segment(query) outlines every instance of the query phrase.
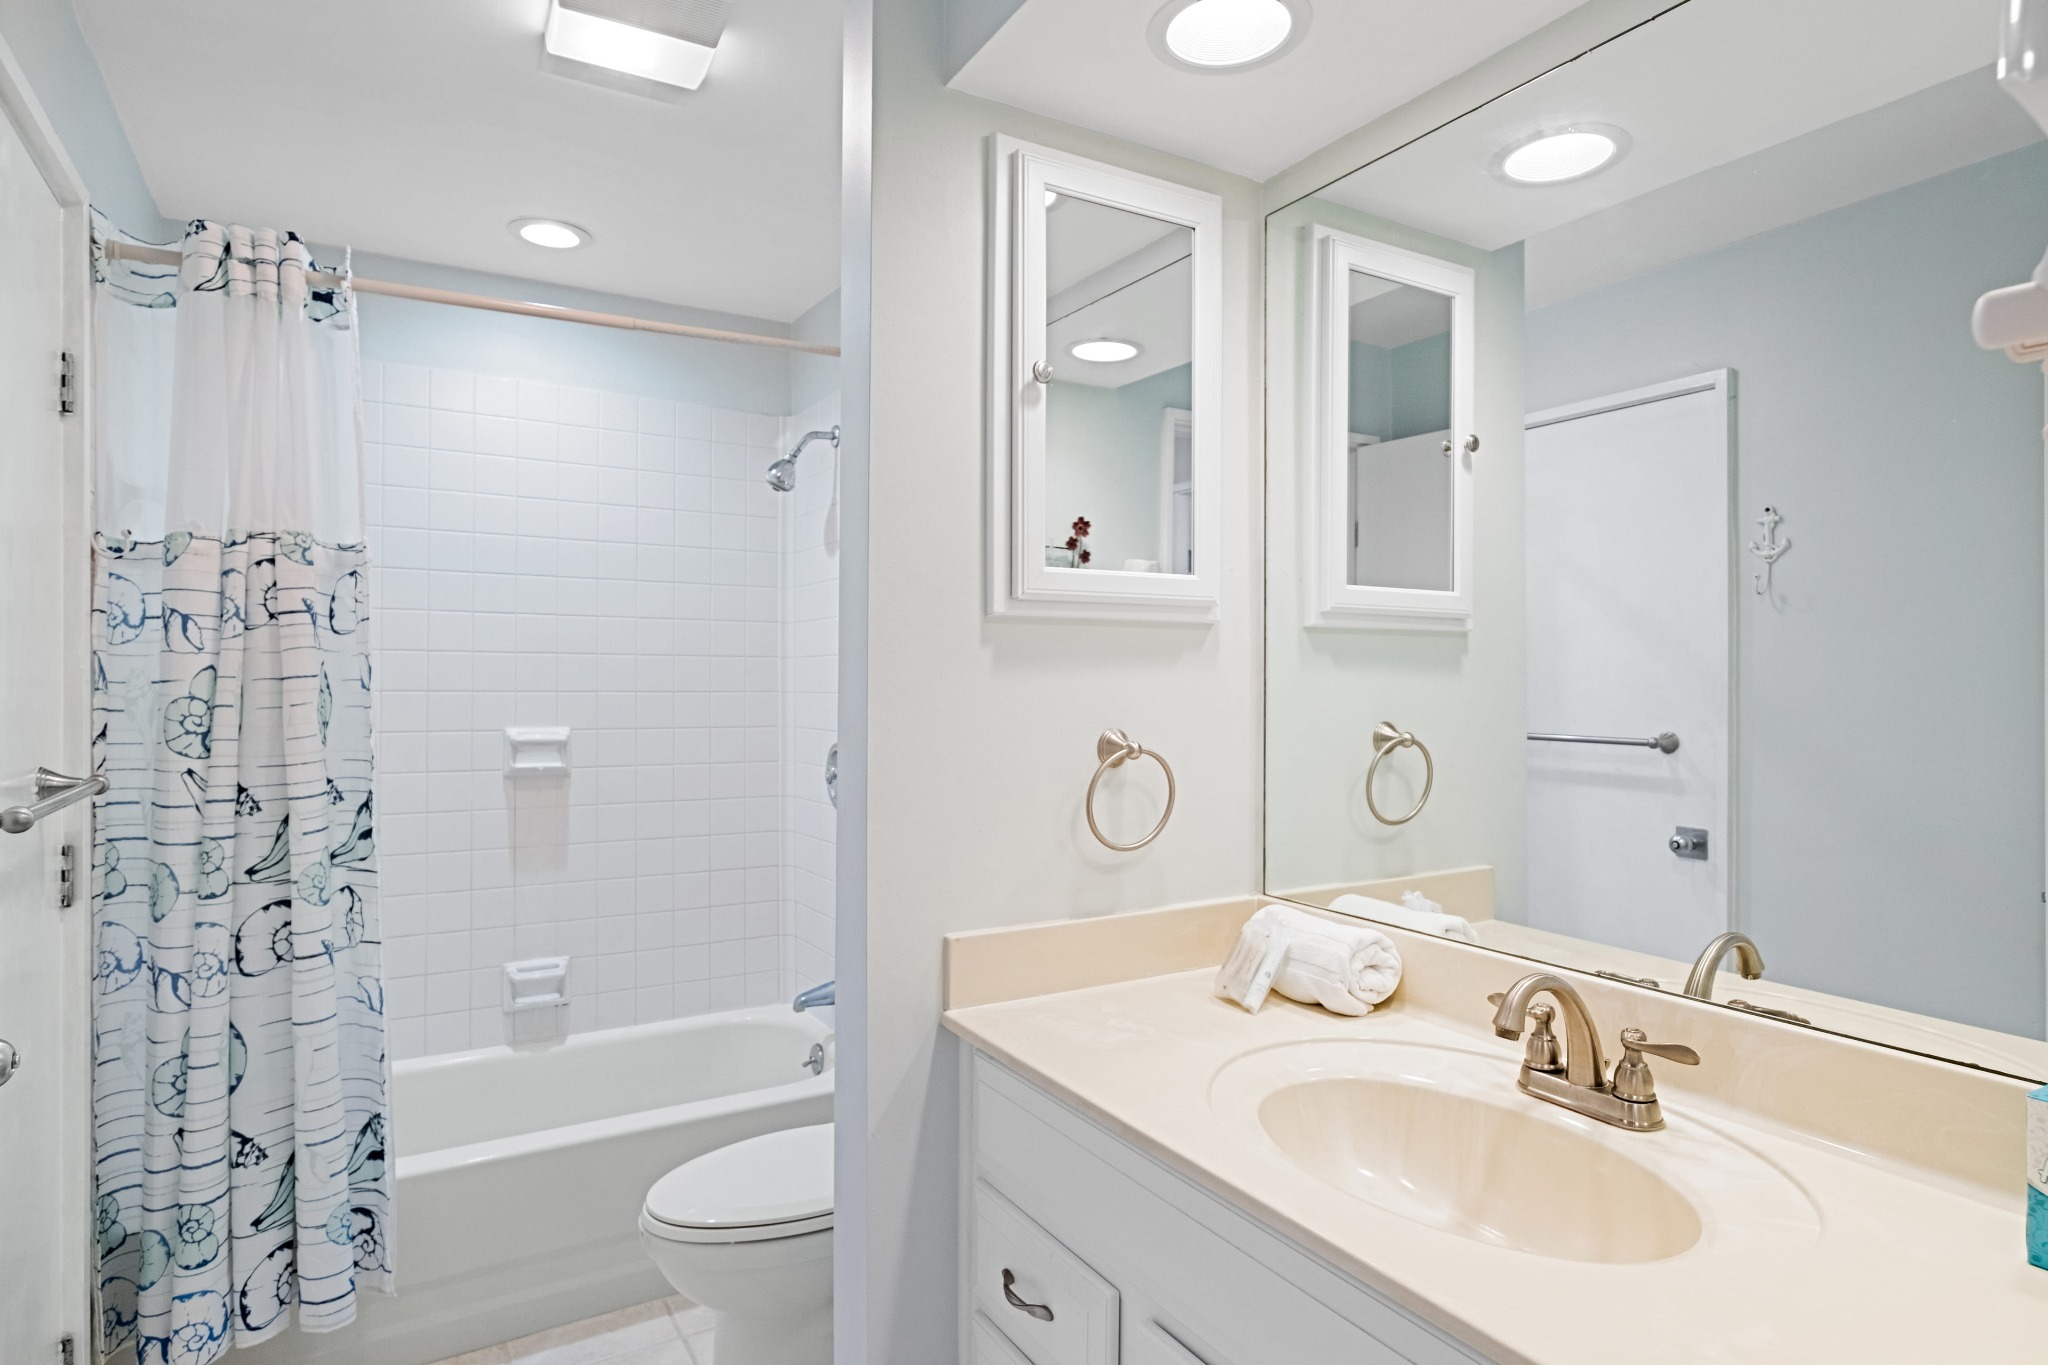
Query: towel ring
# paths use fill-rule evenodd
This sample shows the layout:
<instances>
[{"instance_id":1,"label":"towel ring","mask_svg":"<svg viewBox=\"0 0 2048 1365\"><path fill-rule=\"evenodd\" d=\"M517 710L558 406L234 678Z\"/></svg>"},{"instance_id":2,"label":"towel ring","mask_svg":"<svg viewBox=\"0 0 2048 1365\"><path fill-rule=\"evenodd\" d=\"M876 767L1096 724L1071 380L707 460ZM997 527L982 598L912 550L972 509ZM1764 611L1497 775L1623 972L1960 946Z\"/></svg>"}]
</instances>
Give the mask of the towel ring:
<instances>
[{"instance_id":1,"label":"towel ring","mask_svg":"<svg viewBox=\"0 0 2048 1365\"><path fill-rule=\"evenodd\" d=\"M1365 794L1368 807L1373 816L1382 823L1391 826L1404 824L1414 819L1427 803L1433 789L1434 769L1429 749L1410 732L1400 730L1390 722L1382 721L1373 728L1372 737L1375 755L1368 768L1365 781ZM1405 747L1415 747L1425 760L1426 772L1424 789L1412 808L1405 814L1391 818L1380 811L1373 797L1373 786L1377 770L1382 760L1396 750Z\"/></svg>"},{"instance_id":2,"label":"towel ring","mask_svg":"<svg viewBox=\"0 0 2048 1365\"><path fill-rule=\"evenodd\" d=\"M1098 766L1088 786L1085 807L1086 818L1091 832L1105 847L1118 852L1132 852L1146 847L1162 833L1173 813L1177 794L1173 770L1162 756L1139 745L1120 730L1113 728L1103 731L1097 742ZM1125 844L1116 843L1105 835L1096 820L1094 802L1100 781L1105 772L1130 760L1148 756L1158 763L1166 779L1167 795L1165 810L1152 830L1136 842Z\"/></svg>"}]
</instances>

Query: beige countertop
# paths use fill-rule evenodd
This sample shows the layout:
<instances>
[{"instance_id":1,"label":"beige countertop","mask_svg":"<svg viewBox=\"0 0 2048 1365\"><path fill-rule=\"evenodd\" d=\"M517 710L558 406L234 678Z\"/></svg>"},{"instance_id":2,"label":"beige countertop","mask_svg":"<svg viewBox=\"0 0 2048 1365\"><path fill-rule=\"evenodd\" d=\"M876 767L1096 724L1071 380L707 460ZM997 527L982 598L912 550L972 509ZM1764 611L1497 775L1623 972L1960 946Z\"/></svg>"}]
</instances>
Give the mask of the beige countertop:
<instances>
[{"instance_id":1,"label":"beige countertop","mask_svg":"<svg viewBox=\"0 0 2048 1365\"><path fill-rule=\"evenodd\" d=\"M1410 968L1402 993L1364 1019L1342 1018L1277 998L1255 1017L1212 995L1213 969L1173 972L948 1010L945 1024L960 1037L1360 1280L1502 1361L1529 1365L1640 1365L1640 1362L1952 1362L1958 1365L2048 1361L2048 1274L2025 1263L2023 1178L2015 1166L2008 1190L1986 1181L1981 1155L1961 1155L1949 1169L1914 1159L1917 1152L1991 1153L1991 1166L2003 1169L2007 1105L2022 1124L2019 1086L1840 1041L1842 1065L1815 1065L1811 1031L1716 1018L1731 1012L1692 1006L1690 1016L1620 1018L1631 997L1586 992L1604 1034L1642 1022L1657 1037L1683 1036L1703 1052L1694 1086L1659 1069L1669 1128L1664 1134L1606 1131L1614 1143L1653 1167L1689 1142L1731 1142L1784 1175L1807 1203L1783 1225L1709 1230L1692 1249L1668 1259L1621 1265L1563 1260L1495 1246L1417 1222L1337 1190L1289 1162L1253 1123L1221 1111L1216 1078L1233 1059L1288 1043L1332 1039L1444 1047L1467 1057L1497 1057L1501 1102L1564 1112L1515 1091L1519 1046L1494 1038L1479 986L1497 990L1522 973L1519 965L1397 936ZM1801 1089L1797 1103L1774 1113L1781 1084L1749 1073L1782 1056L1798 1077L1845 1087L1838 1107ZM1955 1134L1901 1135L1881 1130L1902 1115L1956 1112ZM1023 931L1013 961L1057 943L1057 925ZM1798 1122L1804 1112L1849 1115L1822 1133ZM1425 967L1454 991L1410 988ZM1871 1082L1908 1092L1865 1104ZM958 980L954 1000L987 997ZM1869 1143L1856 1141L1857 1124L1871 1129Z\"/></svg>"}]
</instances>

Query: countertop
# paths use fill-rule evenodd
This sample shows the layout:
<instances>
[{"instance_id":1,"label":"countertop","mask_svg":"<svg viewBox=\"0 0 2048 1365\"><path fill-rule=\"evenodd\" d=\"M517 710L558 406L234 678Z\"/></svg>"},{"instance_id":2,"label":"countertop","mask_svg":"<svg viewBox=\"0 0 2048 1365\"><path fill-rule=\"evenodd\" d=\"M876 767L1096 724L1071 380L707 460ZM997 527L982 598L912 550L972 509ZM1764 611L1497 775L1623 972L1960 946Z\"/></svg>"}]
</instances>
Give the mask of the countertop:
<instances>
[{"instance_id":1,"label":"countertop","mask_svg":"<svg viewBox=\"0 0 2048 1365\"><path fill-rule=\"evenodd\" d=\"M1713 1230L1690 1250L1666 1260L1620 1265L1563 1260L1485 1244L1404 1217L1338 1191L1295 1166L1256 1131L1211 1107L1212 1083L1225 1064L1252 1051L1304 1040L1380 1040L1497 1054L1502 1102L1555 1109L1514 1089L1520 1047L1493 1037L1483 1004L1455 1014L1422 1009L1408 988L1366 1018L1346 1019L1275 997L1256 1017L1211 994L1212 968L948 1010L945 1025L971 1044L1330 1263L1499 1361L1528 1365L1640 1365L1644 1362L1772 1363L1903 1362L1979 1365L2048 1361L2048 1273L2025 1263L2023 1175L2014 1171L2010 1196L1798 1128L1686 1089L1672 1065L1657 1072L1671 1134L1716 1134L1774 1165L1802 1191L1816 1215L1801 1228L1736 1246ZM1614 1133L1619 1144L1655 1144L1668 1135ZM1718 1060L1702 1037L1703 1072ZM1601 1018L1604 1034L1630 1021Z\"/></svg>"}]
</instances>

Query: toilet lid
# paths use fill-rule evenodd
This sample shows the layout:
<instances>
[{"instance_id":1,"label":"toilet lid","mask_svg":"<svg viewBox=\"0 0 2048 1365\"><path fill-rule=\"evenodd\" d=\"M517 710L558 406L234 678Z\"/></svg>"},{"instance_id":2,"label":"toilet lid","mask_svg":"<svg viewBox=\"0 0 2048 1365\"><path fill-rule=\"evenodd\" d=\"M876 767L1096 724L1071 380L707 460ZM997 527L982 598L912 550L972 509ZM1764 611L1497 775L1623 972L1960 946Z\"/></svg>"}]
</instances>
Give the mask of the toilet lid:
<instances>
[{"instance_id":1,"label":"toilet lid","mask_svg":"<svg viewBox=\"0 0 2048 1365\"><path fill-rule=\"evenodd\" d=\"M793 1235L830 1226L833 1207L833 1124L829 1123L762 1134L718 1149L678 1166L651 1187L644 1210L658 1235L662 1227L676 1229L679 1240L698 1240L687 1235L689 1231L752 1230L752 1236L733 1236L730 1241Z\"/></svg>"}]
</instances>

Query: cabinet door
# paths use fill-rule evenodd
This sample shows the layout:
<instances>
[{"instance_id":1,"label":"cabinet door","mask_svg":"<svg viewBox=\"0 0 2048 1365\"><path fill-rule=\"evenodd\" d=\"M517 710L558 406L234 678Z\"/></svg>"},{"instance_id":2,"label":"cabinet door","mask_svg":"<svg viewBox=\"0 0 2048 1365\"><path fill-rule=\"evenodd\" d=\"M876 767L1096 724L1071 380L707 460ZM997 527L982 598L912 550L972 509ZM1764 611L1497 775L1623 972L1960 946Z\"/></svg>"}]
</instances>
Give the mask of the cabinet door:
<instances>
[{"instance_id":1,"label":"cabinet door","mask_svg":"<svg viewBox=\"0 0 2048 1365\"><path fill-rule=\"evenodd\" d=\"M982 1314L974 1313L970 1365L1031 1365L1030 1361Z\"/></svg>"},{"instance_id":2,"label":"cabinet door","mask_svg":"<svg viewBox=\"0 0 2048 1365\"><path fill-rule=\"evenodd\" d=\"M1118 1358L1119 1292L1064 1245L983 1180L974 1186L971 1265L973 1307L1000 1326L1002 1334L1021 1349L1032 1365L1114 1365Z\"/></svg>"},{"instance_id":3,"label":"cabinet door","mask_svg":"<svg viewBox=\"0 0 2048 1365\"><path fill-rule=\"evenodd\" d=\"M1221 1361L1208 1361L1198 1356L1155 1322L1146 1322L1135 1333L1126 1365L1222 1365Z\"/></svg>"}]
</instances>

